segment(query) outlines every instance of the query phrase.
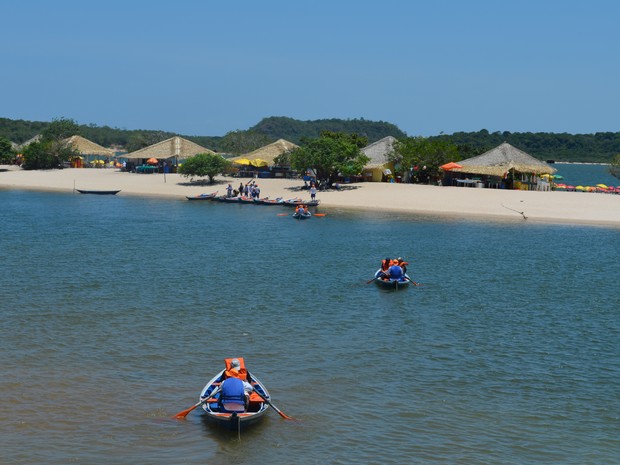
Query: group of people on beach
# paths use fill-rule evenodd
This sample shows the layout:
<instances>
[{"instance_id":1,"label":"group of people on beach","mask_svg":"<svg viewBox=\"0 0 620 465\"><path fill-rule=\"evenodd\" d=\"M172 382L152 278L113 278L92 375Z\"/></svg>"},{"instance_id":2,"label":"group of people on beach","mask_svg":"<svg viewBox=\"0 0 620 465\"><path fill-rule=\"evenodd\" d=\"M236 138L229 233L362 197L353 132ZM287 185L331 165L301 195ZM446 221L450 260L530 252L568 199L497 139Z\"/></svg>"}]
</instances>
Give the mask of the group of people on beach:
<instances>
[{"instance_id":1,"label":"group of people on beach","mask_svg":"<svg viewBox=\"0 0 620 465\"><path fill-rule=\"evenodd\" d=\"M407 269L408 262L404 261L403 257L399 257L395 259L386 258L381 261L381 265L380 270L378 276L379 279L388 280L405 280Z\"/></svg>"},{"instance_id":2,"label":"group of people on beach","mask_svg":"<svg viewBox=\"0 0 620 465\"><path fill-rule=\"evenodd\" d=\"M260 197L260 189L258 185L253 179L245 185L241 182L238 189L233 188L232 184L229 183L226 189L226 197L229 198L241 196L246 198L259 199Z\"/></svg>"}]
</instances>

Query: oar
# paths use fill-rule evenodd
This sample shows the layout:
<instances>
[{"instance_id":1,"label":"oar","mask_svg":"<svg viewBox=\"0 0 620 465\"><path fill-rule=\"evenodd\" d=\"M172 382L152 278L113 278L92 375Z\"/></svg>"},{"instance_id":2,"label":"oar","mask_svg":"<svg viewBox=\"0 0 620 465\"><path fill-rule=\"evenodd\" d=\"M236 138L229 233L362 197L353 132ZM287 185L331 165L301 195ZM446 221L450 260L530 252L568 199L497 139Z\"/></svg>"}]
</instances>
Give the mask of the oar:
<instances>
[{"instance_id":1,"label":"oar","mask_svg":"<svg viewBox=\"0 0 620 465\"><path fill-rule=\"evenodd\" d=\"M326 215L327 214L315 213L314 212L313 216L318 217L325 217Z\"/></svg>"},{"instance_id":2,"label":"oar","mask_svg":"<svg viewBox=\"0 0 620 465\"><path fill-rule=\"evenodd\" d=\"M405 276L406 279L410 281L410 282L416 286L420 286L421 284L416 282L412 280L407 276Z\"/></svg>"},{"instance_id":3,"label":"oar","mask_svg":"<svg viewBox=\"0 0 620 465\"><path fill-rule=\"evenodd\" d=\"M288 416L281 411L264 396L257 390L255 388L254 392L255 392L270 406L283 418L287 420L292 420L297 421L297 420L293 418Z\"/></svg>"},{"instance_id":4,"label":"oar","mask_svg":"<svg viewBox=\"0 0 620 465\"><path fill-rule=\"evenodd\" d=\"M379 276L375 276L374 278L366 282L366 284L369 284L379 278L377 277Z\"/></svg>"},{"instance_id":5,"label":"oar","mask_svg":"<svg viewBox=\"0 0 620 465\"><path fill-rule=\"evenodd\" d=\"M277 214L277 216L289 216L289 214L287 213L279 213L281 214Z\"/></svg>"},{"instance_id":6,"label":"oar","mask_svg":"<svg viewBox=\"0 0 620 465\"><path fill-rule=\"evenodd\" d=\"M206 398L201 400L197 403L191 407L187 409L176 414L173 418L179 419L183 419L192 411L203 404L212 397L219 392L220 388L216 387L212 393L207 397Z\"/></svg>"}]
</instances>

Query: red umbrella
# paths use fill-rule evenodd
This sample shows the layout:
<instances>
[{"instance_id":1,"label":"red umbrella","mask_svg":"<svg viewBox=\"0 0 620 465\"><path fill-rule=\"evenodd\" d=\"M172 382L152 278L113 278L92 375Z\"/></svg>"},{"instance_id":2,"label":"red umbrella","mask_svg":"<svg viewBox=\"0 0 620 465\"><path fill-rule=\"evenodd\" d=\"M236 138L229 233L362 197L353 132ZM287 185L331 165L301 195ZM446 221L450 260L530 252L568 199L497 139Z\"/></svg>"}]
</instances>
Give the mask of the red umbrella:
<instances>
[{"instance_id":1,"label":"red umbrella","mask_svg":"<svg viewBox=\"0 0 620 465\"><path fill-rule=\"evenodd\" d=\"M158 164L158 159L154 158L150 158L147 160L147 164L151 165L155 165Z\"/></svg>"},{"instance_id":2,"label":"red umbrella","mask_svg":"<svg viewBox=\"0 0 620 465\"><path fill-rule=\"evenodd\" d=\"M451 170L457 168L462 168L462 165L457 164L459 163L452 162L450 162L440 166L440 168L446 171Z\"/></svg>"}]
</instances>

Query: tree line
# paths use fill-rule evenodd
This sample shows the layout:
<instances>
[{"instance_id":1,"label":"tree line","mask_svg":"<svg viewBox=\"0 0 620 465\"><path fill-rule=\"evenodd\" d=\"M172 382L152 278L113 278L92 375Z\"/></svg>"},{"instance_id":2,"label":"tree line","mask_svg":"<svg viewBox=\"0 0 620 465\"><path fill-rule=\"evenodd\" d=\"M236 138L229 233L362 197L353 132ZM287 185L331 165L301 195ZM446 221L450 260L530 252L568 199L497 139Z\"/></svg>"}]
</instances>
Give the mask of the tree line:
<instances>
[{"instance_id":1,"label":"tree line","mask_svg":"<svg viewBox=\"0 0 620 465\"><path fill-rule=\"evenodd\" d=\"M325 131L336 133L352 134L366 138L369 144L390 135L401 141L408 138L407 134L391 123L361 119L323 119L311 121L302 121L286 117L267 117L249 129L231 131L224 136L206 136L184 135L158 130L131 130L91 124L81 125L71 119L59 118L74 123L79 135L105 147L113 147L121 151L131 152L178 135L219 153L238 155L247 153L282 138L299 145L305 140L318 138ZM620 132L602 132L591 134L495 132L484 129L477 132L459 132L428 137L430 141L439 140L457 146L460 159L468 158L482 153L506 142L541 160L610 163L614 156L620 153ZM43 132L52 122L38 122L0 118L0 138L20 144Z\"/></svg>"}]
</instances>

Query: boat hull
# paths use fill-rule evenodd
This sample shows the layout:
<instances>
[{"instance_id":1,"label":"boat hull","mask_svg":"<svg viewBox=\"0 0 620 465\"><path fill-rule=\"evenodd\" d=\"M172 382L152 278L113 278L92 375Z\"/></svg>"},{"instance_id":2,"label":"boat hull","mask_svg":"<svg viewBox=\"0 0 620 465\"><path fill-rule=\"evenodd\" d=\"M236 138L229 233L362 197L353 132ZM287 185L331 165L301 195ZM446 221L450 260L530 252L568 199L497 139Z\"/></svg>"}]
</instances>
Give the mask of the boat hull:
<instances>
[{"instance_id":1,"label":"boat hull","mask_svg":"<svg viewBox=\"0 0 620 465\"><path fill-rule=\"evenodd\" d=\"M186 196L187 200L212 200L215 198L217 193L213 193L209 194L201 194L194 196Z\"/></svg>"},{"instance_id":2,"label":"boat hull","mask_svg":"<svg viewBox=\"0 0 620 465\"><path fill-rule=\"evenodd\" d=\"M252 425L260 421L268 411L269 405L255 392L259 392L267 399L271 399L269 393L264 385L255 376L248 372L248 377L256 391L251 395L247 410L241 413L232 413L220 411L219 402L219 393L207 402L201 405L205 415L205 420L213 424L226 428L236 430ZM225 379L225 370L222 370L207 383L201 392L200 399L210 395Z\"/></svg>"},{"instance_id":3,"label":"boat hull","mask_svg":"<svg viewBox=\"0 0 620 465\"><path fill-rule=\"evenodd\" d=\"M390 279L386 280L380 278L381 270L377 270L375 274L375 278L374 282L380 287L384 289L399 290L407 288L411 285L411 281L409 277L405 273L405 279L401 280L394 280Z\"/></svg>"},{"instance_id":4,"label":"boat hull","mask_svg":"<svg viewBox=\"0 0 620 465\"><path fill-rule=\"evenodd\" d=\"M300 220L308 219L312 216L310 212L306 213L300 213L296 212L293 214L293 218Z\"/></svg>"},{"instance_id":5,"label":"boat hull","mask_svg":"<svg viewBox=\"0 0 620 465\"><path fill-rule=\"evenodd\" d=\"M79 193L84 194L107 195L116 195L121 190L88 190L76 189Z\"/></svg>"}]
</instances>

